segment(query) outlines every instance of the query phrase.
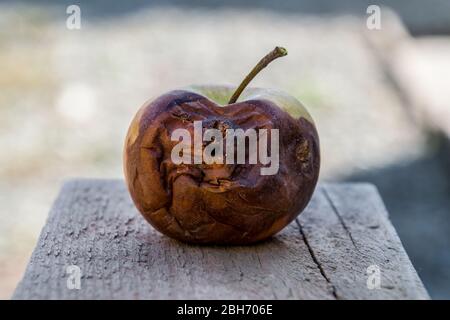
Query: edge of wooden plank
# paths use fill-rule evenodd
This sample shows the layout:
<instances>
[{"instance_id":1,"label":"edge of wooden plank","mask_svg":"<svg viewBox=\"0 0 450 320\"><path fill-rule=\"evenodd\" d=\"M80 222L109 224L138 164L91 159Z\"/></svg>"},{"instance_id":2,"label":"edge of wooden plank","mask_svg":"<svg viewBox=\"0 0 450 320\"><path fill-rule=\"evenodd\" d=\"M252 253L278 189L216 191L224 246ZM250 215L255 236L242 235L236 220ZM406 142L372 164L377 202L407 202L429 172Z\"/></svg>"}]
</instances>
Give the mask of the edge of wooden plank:
<instances>
[{"instance_id":1,"label":"edge of wooden plank","mask_svg":"<svg viewBox=\"0 0 450 320\"><path fill-rule=\"evenodd\" d=\"M317 190L317 196L304 213L298 217L298 221L307 240L309 246L324 273L333 285L338 299L429 299L429 296L408 257L394 228L389 220L387 211L375 186L367 183L349 183L331 184L327 183L319 186ZM379 272L380 286L373 282L372 272Z\"/></svg>"}]
</instances>

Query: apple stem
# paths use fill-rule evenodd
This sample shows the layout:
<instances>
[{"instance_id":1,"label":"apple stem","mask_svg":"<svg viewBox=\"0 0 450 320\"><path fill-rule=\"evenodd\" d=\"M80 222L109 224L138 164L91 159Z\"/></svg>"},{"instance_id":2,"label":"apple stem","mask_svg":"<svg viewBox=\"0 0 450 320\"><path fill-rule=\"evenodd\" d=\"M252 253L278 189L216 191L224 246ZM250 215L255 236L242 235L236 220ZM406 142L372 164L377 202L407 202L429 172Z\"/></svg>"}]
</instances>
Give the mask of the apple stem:
<instances>
[{"instance_id":1,"label":"apple stem","mask_svg":"<svg viewBox=\"0 0 450 320\"><path fill-rule=\"evenodd\" d=\"M278 46L270 52L260 60L257 64L244 79L231 97L228 103L229 104L235 103L243 91L255 76L271 62L276 59L283 56L287 55L287 50L284 48Z\"/></svg>"}]
</instances>

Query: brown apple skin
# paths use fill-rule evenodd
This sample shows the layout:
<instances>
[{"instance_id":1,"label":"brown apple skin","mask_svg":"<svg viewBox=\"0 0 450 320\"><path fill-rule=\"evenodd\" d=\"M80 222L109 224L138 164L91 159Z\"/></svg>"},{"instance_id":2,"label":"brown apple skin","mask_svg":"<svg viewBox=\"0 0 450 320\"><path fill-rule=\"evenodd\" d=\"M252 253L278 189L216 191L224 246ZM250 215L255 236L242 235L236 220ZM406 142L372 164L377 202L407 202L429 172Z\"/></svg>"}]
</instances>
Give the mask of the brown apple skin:
<instances>
[{"instance_id":1,"label":"brown apple skin","mask_svg":"<svg viewBox=\"0 0 450 320\"><path fill-rule=\"evenodd\" d=\"M124 152L124 167L126 182L135 205L147 221L161 233L184 242L203 244L249 244L263 240L277 233L299 215L311 198L319 176L320 156L318 135L314 124L305 117L295 118L271 101L263 99L248 100L223 107L204 96L191 91L178 90L169 92L145 104L136 115L131 124L126 138ZM174 164L171 160L171 150L179 142L169 139L176 128L184 128L193 133L193 121L202 120L204 128L254 128L279 129L279 169L276 175L260 175L261 164L228 165L224 164Z\"/></svg>"}]
</instances>

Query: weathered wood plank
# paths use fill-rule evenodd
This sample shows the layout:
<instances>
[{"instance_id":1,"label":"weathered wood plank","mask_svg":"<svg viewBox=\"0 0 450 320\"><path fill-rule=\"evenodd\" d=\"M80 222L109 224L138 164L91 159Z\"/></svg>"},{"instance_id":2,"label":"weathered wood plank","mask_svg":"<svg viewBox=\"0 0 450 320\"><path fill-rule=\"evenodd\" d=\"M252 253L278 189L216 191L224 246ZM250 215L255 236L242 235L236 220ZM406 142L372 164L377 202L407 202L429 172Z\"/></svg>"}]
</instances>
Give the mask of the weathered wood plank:
<instances>
[{"instance_id":1,"label":"weathered wood plank","mask_svg":"<svg viewBox=\"0 0 450 320\"><path fill-rule=\"evenodd\" d=\"M82 180L66 183L50 214L23 280L13 296L18 299L37 298L47 299L98 298L123 298L160 299L164 298L255 299L333 299L331 287L319 272L298 232L295 225L291 225L276 239L256 246L238 247L205 247L182 244L159 234L147 224L134 207L122 181ZM70 265L78 265L83 273L80 290L67 290L65 268Z\"/></svg>"},{"instance_id":2,"label":"weathered wood plank","mask_svg":"<svg viewBox=\"0 0 450 320\"><path fill-rule=\"evenodd\" d=\"M118 180L74 180L65 184L51 211L23 279L17 288L13 298L18 299L187 299L325 299L348 298L428 298L426 293L406 255L374 189L355 186L343 186L343 193L339 193L341 186L333 185L318 189L309 207L301 216L299 223L293 223L274 239L254 246L228 247L187 245L167 238L154 231L137 212L129 197L123 182ZM365 285L367 262L380 264L382 274L382 285L394 286L390 289L369 290ZM68 290L66 268L71 265L78 265L82 273L80 290ZM342 219L348 225L345 230L322 190L326 190L338 210L343 210ZM373 211L373 216L357 208L366 203ZM379 242L388 241L379 248L373 247L376 235ZM386 255L383 250L384 246L393 247L392 254ZM364 197L366 201L344 202L355 197ZM355 252L355 245L348 240L350 233L359 251ZM367 226L376 233L363 233ZM378 223L378 228L371 224ZM385 262L386 257L392 260Z\"/></svg>"},{"instance_id":3,"label":"weathered wood plank","mask_svg":"<svg viewBox=\"0 0 450 320\"><path fill-rule=\"evenodd\" d=\"M351 184L328 184L320 186L316 191L315 196L306 210L298 219L299 224L310 248L325 277L332 283L337 299L428 299L429 297L407 255L390 221L383 203L376 189L373 185L362 183ZM367 285L369 275L379 270L380 284L378 289L375 281Z\"/></svg>"}]
</instances>

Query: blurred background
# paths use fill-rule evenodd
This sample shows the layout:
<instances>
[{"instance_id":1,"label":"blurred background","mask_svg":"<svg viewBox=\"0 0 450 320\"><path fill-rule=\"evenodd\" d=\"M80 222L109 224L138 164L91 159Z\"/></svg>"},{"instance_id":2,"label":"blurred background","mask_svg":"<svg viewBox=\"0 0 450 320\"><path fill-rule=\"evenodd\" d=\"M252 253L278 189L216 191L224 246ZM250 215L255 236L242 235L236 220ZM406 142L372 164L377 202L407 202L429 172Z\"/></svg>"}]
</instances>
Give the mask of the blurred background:
<instances>
[{"instance_id":1,"label":"blurred background","mask_svg":"<svg viewBox=\"0 0 450 320\"><path fill-rule=\"evenodd\" d=\"M225 0L117 1L81 1L0 1L0 298L8 299L21 277L52 203L63 181L72 177L122 178L121 156L124 137L131 118L144 101L165 91L193 83L224 83L237 84L257 61L276 45L286 46L289 56L275 62L254 80L253 85L277 88L289 92L305 103L316 121L321 139L323 157L321 181L369 181L377 185L405 248L432 297L437 299L450 298L450 26L450 0L421 0L369 1L362 0L250 1ZM74 4L81 8L81 29L67 29L67 7ZM367 26L369 4L381 6L381 29L370 30Z\"/></svg>"}]
</instances>

